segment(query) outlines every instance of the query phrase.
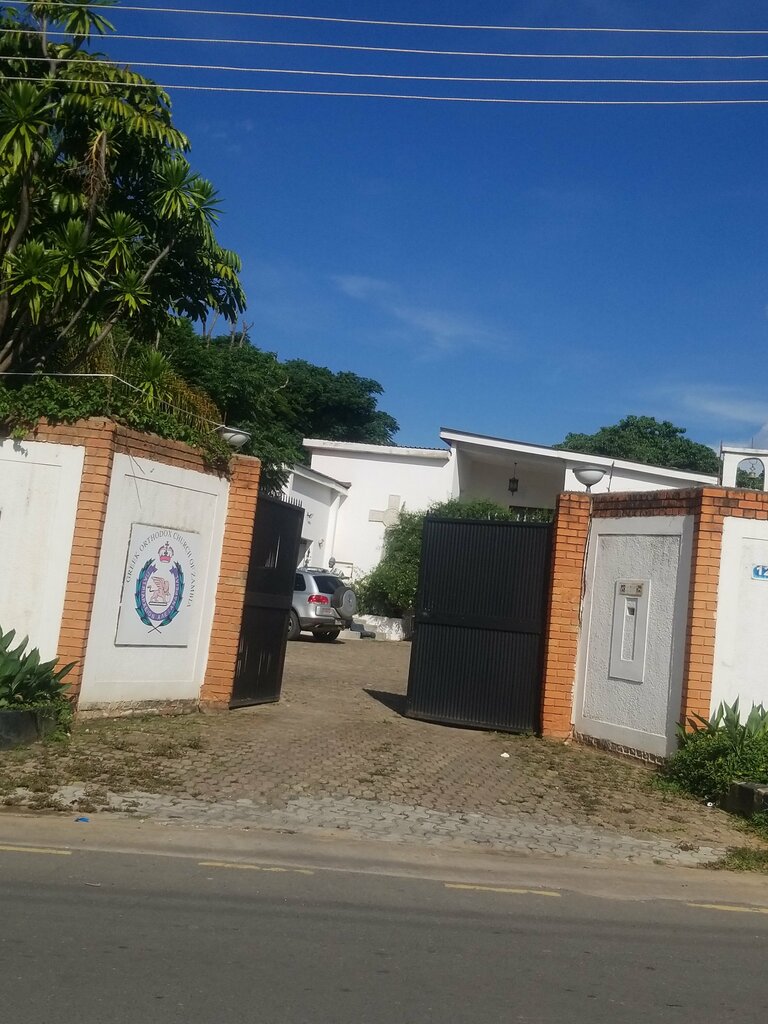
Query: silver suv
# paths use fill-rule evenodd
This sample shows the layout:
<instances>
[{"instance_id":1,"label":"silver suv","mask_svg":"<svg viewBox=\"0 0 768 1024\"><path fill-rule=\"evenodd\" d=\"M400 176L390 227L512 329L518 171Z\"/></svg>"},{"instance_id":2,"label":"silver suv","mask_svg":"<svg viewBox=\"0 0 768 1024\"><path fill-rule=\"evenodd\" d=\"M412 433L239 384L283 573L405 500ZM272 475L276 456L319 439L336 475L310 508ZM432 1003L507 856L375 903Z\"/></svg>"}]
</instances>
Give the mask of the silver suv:
<instances>
[{"instance_id":1,"label":"silver suv","mask_svg":"<svg viewBox=\"0 0 768 1024\"><path fill-rule=\"evenodd\" d=\"M302 631L310 631L315 640L329 642L335 640L343 629L350 628L353 617L357 610L357 599L353 590L345 584L344 580L325 569L311 568L301 568L296 571L294 592L288 630L288 640L296 640Z\"/></svg>"}]
</instances>

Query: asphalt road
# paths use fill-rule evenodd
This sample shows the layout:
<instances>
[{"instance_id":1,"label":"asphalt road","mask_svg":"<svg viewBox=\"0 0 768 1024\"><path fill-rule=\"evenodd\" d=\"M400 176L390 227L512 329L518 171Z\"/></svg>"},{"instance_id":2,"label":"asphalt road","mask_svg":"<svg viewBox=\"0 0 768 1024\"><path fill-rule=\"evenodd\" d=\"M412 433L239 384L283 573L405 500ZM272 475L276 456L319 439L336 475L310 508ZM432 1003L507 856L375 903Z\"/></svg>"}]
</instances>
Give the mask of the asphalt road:
<instances>
[{"instance_id":1,"label":"asphalt road","mask_svg":"<svg viewBox=\"0 0 768 1024\"><path fill-rule=\"evenodd\" d=\"M303 868L211 858L37 848L38 852L0 845L0 1018L10 1024L405 1024L489 1024L493 1022L697 1022L764 1022L768 915L765 907L717 908L665 900L633 901L584 895L557 889L488 887L430 877L398 877L354 871Z\"/></svg>"}]
</instances>

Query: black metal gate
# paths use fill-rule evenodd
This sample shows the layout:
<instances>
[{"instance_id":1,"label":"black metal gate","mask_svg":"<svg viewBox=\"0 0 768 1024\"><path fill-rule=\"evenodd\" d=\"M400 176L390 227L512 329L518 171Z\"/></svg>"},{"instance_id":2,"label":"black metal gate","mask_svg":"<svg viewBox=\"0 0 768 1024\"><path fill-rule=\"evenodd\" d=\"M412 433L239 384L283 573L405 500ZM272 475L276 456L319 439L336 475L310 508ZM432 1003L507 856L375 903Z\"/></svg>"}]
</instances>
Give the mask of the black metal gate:
<instances>
[{"instance_id":1,"label":"black metal gate","mask_svg":"<svg viewBox=\"0 0 768 1024\"><path fill-rule=\"evenodd\" d=\"M258 501L247 581L243 616L231 708L279 701L280 697L288 627L304 513L303 508L281 498L261 494Z\"/></svg>"},{"instance_id":2,"label":"black metal gate","mask_svg":"<svg viewBox=\"0 0 768 1024\"><path fill-rule=\"evenodd\" d=\"M427 517L425 522L415 628L405 713L411 717L444 723L512 731L537 731L540 727L540 700L543 640L546 617L550 566L551 524L455 520Z\"/></svg>"}]
</instances>

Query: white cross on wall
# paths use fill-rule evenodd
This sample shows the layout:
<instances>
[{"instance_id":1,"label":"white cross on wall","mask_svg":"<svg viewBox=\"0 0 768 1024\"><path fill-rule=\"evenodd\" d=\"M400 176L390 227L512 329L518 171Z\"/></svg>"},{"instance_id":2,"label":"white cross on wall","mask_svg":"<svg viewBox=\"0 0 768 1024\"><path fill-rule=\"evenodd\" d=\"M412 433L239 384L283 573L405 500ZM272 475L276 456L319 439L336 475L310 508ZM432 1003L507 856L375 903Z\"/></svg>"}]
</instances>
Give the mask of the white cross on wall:
<instances>
[{"instance_id":1,"label":"white cross on wall","mask_svg":"<svg viewBox=\"0 0 768 1024\"><path fill-rule=\"evenodd\" d=\"M374 510L369 510L369 522L380 522L387 529L395 526L398 520L401 509L401 497L398 495L390 495L388 499L388 507L384 511Z\"/></svg>"}]
</instances>

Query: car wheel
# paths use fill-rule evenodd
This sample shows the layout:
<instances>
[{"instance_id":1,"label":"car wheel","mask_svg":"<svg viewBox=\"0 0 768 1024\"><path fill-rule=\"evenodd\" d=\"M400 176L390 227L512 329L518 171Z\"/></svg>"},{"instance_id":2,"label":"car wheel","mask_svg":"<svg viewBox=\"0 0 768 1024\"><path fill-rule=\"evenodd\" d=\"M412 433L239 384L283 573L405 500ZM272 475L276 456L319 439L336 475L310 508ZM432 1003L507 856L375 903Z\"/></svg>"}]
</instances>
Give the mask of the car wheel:
<instances>
[{"instance_id":1,"label":"car wheel","mask_svg":"<svg viewBox=\"0 0 768 1024\"><path fill-rule=\"evenodd\" d=\"M338 637L340 633L340 630L323 630L321 631L317 631L313 633L313 639L319 642L324 642L329 643L335 641Z\"/></svg>"},{"instance_id":2,"label":"car wheel","mask_svg":"<svg viewBox=\"0 0 768 1024\"><path fill-rule=\"evenodd\" d=\"M287 640L292 641L298 639L301 631L299 620L294 610L291 610L289 616L287 634Z\"/></svg>"}]
</instances>

